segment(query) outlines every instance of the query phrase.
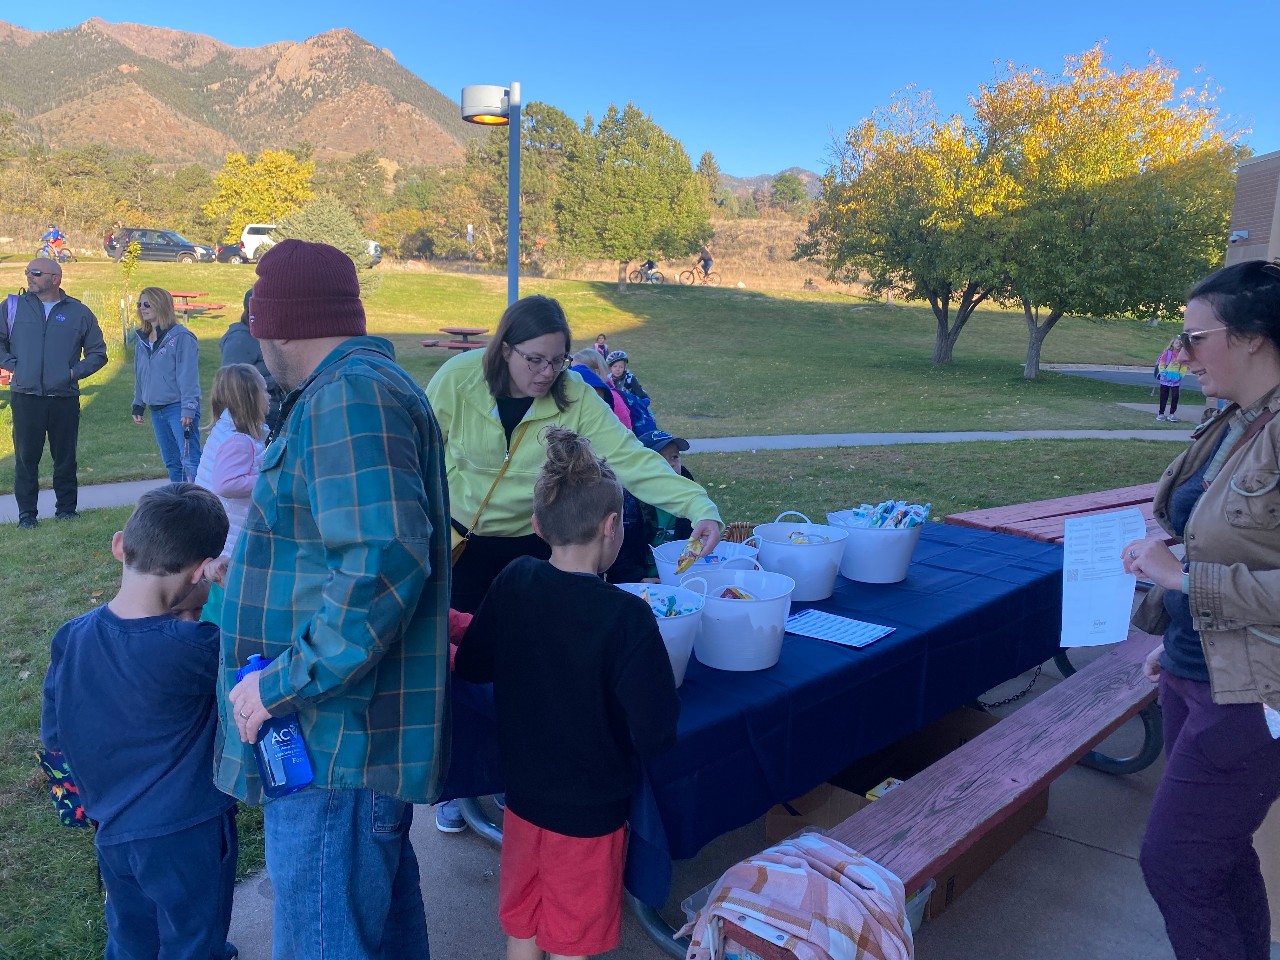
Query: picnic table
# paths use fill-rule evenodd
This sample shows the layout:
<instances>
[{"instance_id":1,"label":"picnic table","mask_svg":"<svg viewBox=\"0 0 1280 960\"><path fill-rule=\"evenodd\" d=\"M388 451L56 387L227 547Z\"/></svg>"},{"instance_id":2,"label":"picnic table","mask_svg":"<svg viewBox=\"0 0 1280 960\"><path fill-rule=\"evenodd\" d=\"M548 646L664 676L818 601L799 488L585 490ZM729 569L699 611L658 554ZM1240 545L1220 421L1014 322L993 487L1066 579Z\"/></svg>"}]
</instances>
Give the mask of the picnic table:
<instances>
[{"instance_id":1,"label":"picnic table","mask_svg":"<svg viewBox=\"0 0 1280 960\"><path fill-rule=\"evenodd\" d=\"M428 348L440 348L463 351L482 348L486 346L485 342L471 339L472 337L482 335L488 332L487 328L459 327L440 328L443 333L458 337L456 340L427 339L420 342L422 346Z\"/></svg>"},{"instance_id":2,"label":"picnic table","mask_svg":"<svg viewBox=\"0 0 1280 960\"><path fill-rule=\"evenodd\" d=\"M993 531L1051 543L1062 543L1066 519L1094 515L1133 507L1139 509L1146 522L1148 536L1159 536L1171 542L1153 518L1153 500L1157 483L1144 484L1067 497L1029 502L952 514L943 519L945 524Z\"/></svg>"},{"instance_id":3,"label":"picnic table","mask_svg":"<svg viewBox=\"0 0 1280 960\"><path fill-rule=\"evenodd\" d=\"M488 328L460 327L442 327L440 332L456 336L463 342L470 342L471 336L480 336L488 332Z\"/></svg>"},{"instance_id":4,"label":"picnic table","mask_svg":"<svg viewBox=\"0 0 1280 960\"><path fill-rule=\"evenodd\" d=\"M193 311L215 311L224 309L224 304L200 302L194 302L199 298L207 296L207 292L189 291L168 291L175 302L174 306L176 312L181 312L185 321Z\"/></svg>"},{"instance_id":5,"label":"picnic table","mask_svg":"<svg viewBox=\"0 0 1280 960\"><path fill-rule=\"evenodd\" d=\"M711 840L757 819L772 806L804 794L854 762L911 733L993 687L1051 658L1059 647L1062 553L1060 546L980 530L930 523L925 526L906 580L895 584L863 584L839 578L833 598L812 604L793 603L793 613L807 606L896 628L893 633L862 650L809 638L787 634L778 664L768 670L738 673L714 670L691 658L680 694L682 706L674 749L644 764L641 789L633 799L625 880L648 928L669 894L672 860L693 857ZM503 790L496 745L491 687L454 679L452 758L443 798L483 796Z\"/></svg>"}]
</instances>

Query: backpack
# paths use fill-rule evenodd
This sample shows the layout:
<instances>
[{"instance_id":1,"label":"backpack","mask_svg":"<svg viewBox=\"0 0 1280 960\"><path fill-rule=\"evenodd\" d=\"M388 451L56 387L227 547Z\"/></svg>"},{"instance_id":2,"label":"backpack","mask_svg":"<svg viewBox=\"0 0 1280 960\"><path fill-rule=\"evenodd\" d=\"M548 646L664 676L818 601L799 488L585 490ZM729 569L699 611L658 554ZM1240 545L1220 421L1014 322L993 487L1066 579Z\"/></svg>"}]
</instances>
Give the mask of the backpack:
<instances>
[{"instance_id":1,"label":"backpack","mask_svg":"<svg viewBox=\"0 0 1280 960\"><path fill-rule=\"evenodd\" d=\"M656 421L650 410L650 399L638 397L626 390L619 391L627 406L632 419L632 430L637 437L657 429Z\"/></svg>"}]
</instances>

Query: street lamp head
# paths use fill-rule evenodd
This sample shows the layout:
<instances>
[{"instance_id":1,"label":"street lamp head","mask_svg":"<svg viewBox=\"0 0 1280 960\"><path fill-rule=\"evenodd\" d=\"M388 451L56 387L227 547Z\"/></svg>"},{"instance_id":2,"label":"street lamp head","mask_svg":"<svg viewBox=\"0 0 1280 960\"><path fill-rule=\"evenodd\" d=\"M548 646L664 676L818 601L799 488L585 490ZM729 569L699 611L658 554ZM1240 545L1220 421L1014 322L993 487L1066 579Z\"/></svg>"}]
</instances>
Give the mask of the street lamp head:
<instances>
[{"instance_id":1,"label":"street lamp head","mask_svg":"<svg viewBox=\"0 0 1280 960\"><path fill-rule=\"evenodd\" d=\"M461 98L461 114L464 121L484 125L506 125L510 123L510 106L508 89L498 85L473 85L462 88Z\"/></svg>"}]
</instances>

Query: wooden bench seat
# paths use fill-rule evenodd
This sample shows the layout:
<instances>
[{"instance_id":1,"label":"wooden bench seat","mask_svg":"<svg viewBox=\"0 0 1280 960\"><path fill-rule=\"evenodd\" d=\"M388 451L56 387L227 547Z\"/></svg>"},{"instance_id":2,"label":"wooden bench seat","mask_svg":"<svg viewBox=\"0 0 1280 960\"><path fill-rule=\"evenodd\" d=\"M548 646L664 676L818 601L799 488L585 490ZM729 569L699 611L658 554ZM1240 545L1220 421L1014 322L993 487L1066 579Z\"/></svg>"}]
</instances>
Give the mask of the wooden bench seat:
<instances>
[{"instance_id":1,"label":"wooden bench seat","mask_svg":"<svg viewBox=\"0 0 1280 960\"><path fill-rule=\"evenodd\" d=\"M452 350L460 350L481 349L487 346L487 343L478 341L446 340L424 340L420 342L423 347L434 348L442 348Z\"/></svg>"},{"instance_id":2,"label":"wooden bench seat","mask_svg":"<svg viewBox=\"0 0 1280 960\"><path fill-rule=\"evenodd\" d=\"M897 874L911 893L944 870L983 836L1004 821L1126 721L1154 703L1157 687L1141 674L1144 659L1161 639L1133 629L1128 638L1002 721L827 832Z\"/></svg>"},{"instance_id":3,"label":"wooden bench seat","mask_svg":"<svg viewBox=\"0 0 1280 960\"><path fill-rule=\"evenodd\" d=\"M175 311L220 311L224 309L226 305L220 304L199 302L175 303Z\"/></svg>"}]
</instances>

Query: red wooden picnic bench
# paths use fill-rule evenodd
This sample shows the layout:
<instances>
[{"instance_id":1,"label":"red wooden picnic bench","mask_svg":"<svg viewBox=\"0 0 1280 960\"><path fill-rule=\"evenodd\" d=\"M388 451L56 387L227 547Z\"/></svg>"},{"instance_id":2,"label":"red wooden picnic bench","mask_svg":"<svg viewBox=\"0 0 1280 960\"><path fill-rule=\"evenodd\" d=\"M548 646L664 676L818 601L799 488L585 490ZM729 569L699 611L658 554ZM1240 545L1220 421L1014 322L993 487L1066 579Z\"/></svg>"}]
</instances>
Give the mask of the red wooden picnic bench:
<instances>
[{"instance_id":1,"label":"red wooden picnic bench","mask_svg":"<svg viewBox=\"0 0 1280 960\"><path fill-rule=\"evenodd\" d=\"M221 304L198 302L187 302L183 304L175 305L176 309L186 311L202 311L206 312L223 310L226 306Z\"/></svg>"},{"instance_id":2,"label":"red wooden picnic bench","mask_svg":"<svg viewBox=\"0 0 1280 960\"><path fill-rule=\"evenodd\" d=\"M1147 523L1147 535L1159 535L1170 542L1153 518L1152 503L1157 484L1150 483L1098 492L951 514L943 520L948 524L990 530L1046 542L1063 543L1065 521L1070 518L1088 516L1133 507L1139 509Z\"/></svg>"},{"instance_id":3,"label":"red wooden picnic bench","mask_svg":"<svg viewBox=\"0 0 1280 960\"><path fill-rule=\"evenodd\" d=\"M1025 807L1034 804L1052 782L1078 762L1108 772L1134 772L1155 760L1155 754L1127 761L1119 768L1110 760L1096 765L1092 748L1136 714L1160 716L1150 708L1156 698L1156 686L1144 677L1141 664L1160 639L1133 629L1129 637L1053 688L824 833L886 867L902 880L909 896L949 869L959 858ZM794 960L794 954L726 920L723 934L765 960Z\"/></svg>"},{"instance_id":4,"label":"red wooden picnic bench","mask_svg":"<svg viewBox=\"0 0 1280 960\"><path fill-rule=\"evenodd\" d=\"M484 348L487 344L482 342L467 340L422 340L421 345L426 348L440 348L463 351L467 350Z\"/></svg>"}]
</instances>

